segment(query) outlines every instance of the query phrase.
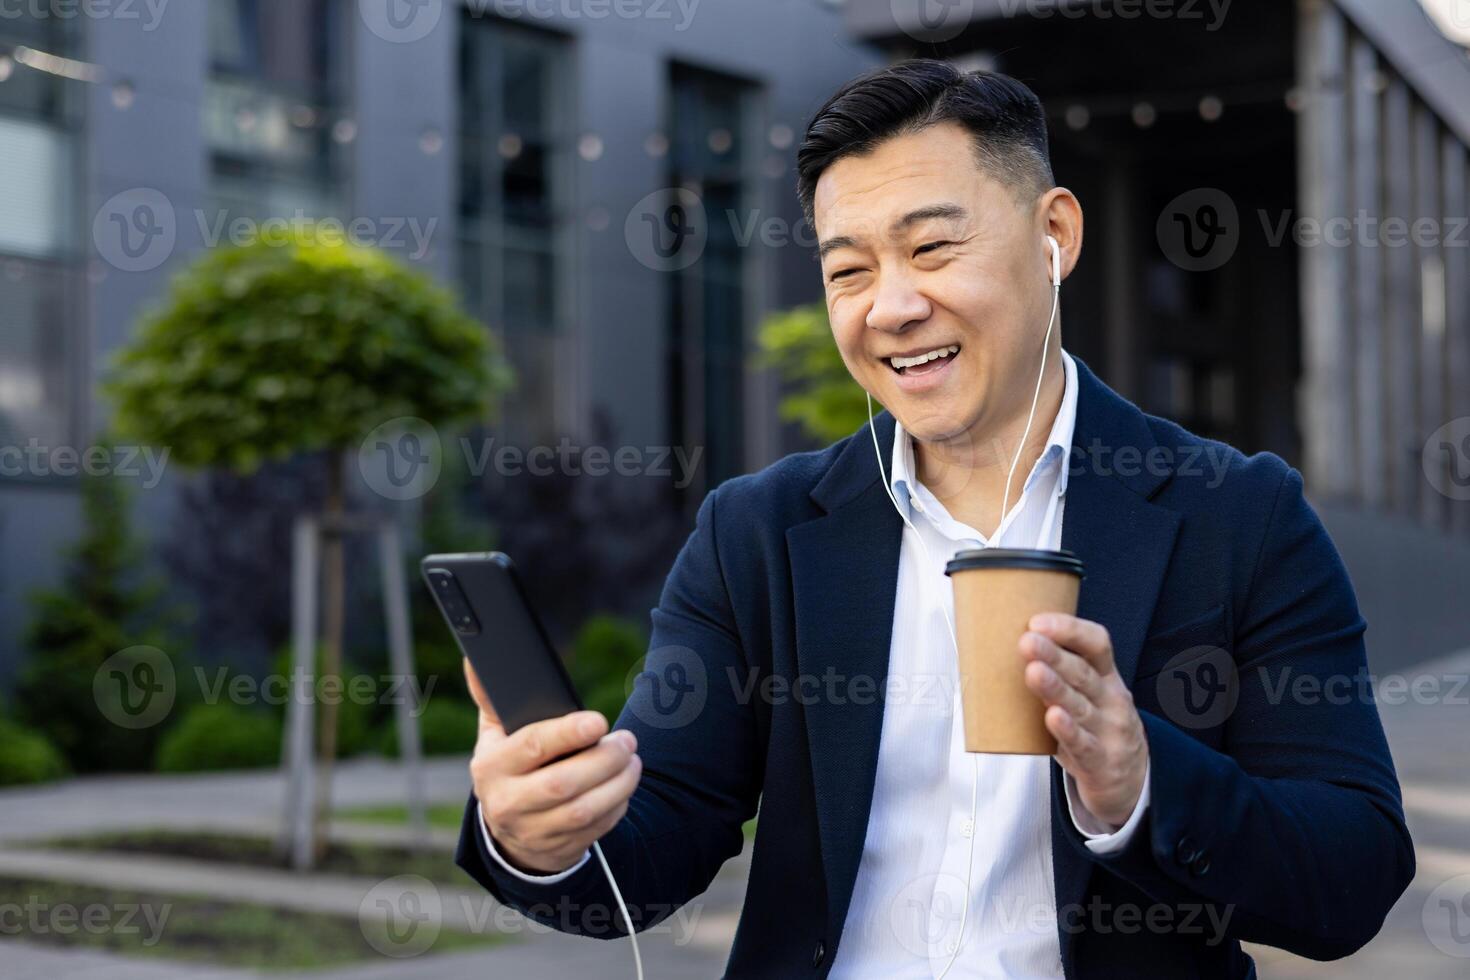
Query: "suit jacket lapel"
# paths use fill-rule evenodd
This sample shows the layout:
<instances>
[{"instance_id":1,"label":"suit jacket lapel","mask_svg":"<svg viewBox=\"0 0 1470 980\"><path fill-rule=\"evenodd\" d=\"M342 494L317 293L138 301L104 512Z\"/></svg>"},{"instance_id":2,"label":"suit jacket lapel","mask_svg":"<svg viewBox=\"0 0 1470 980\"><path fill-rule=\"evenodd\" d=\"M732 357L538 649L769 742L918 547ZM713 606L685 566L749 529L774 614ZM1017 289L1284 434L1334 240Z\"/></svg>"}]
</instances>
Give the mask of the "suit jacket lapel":
<instances>
[{"instance_id":1,"label":"suit jacket lapel","mask_svg":"<svg viewBox=\"0 0 1470 980\"><path fill-rule=\"evenodd\" d=\"M842 928L850 902L866 832L876 773L895 600L902 525L879 479L870 439L860 430L811 496L830 511L825 516L789 529L787 536L793 576L798 666L802 677L815 678L823 693L804 707L832 935ZM894 426L886 413L877 420L880 445L891 446ZM836 672L838 697L829 696L825 684L830 672ZM862 686L850 687L855 678L862 678Z\"/></svg>"},{"instance_id":2,"label":"suit jacket lapel","mask_svg":"<svg viewBox=\"0 0 1470 980\"><path fill-rule=\"evenodd\" d=\"M1131 687L1141 649L1173 549L1179 521L1178 514L1149 501L1170 475L1163 467L1147 467L1148 450L1157 444L1143 414L1101 383L1079 360L1078 415L1063 520L1062 546L1081 557L1086 571L1079 598L1079 616L1105 625L1112 637L1116 666L1125 683ZM1063 792L1061 768L1053 761L1052 797L1054 874L1064 970L1074 976L1070 930L1061 929L1067 910L1083 900L1092 864L1063 834L1070 819ZM1139 458L1118 459L1118 449L1137 446Z\"/></svg>"},{"instance_id":3,"label":"suit jacket lapel","mask_svg":"<svg viewBox=\"0 0 1470 980\"><path fill-rule=\"evenodd\" d=\"M810 495L827 513L788 530L796 614L797 662L801 675L822 680L830 669L838 675L844 697L815 697L805 711L831 932L836 933L845 921L861 856L871 806L885 699L845 697L846 683L859 676L881 690L887 678L902 526L881 484L869 436L860 429ZM1078 409L1063 520L1062 546L1081 557L1087 568L1079 599L1079 615L1107 626L1113 639L1117 669L1130 686L1178 530L1178 515L1149 501L1171 474L1142 464L1155 442L1144 415L1098 380L1078 359ZM1063 929L1065 910L1082 901L1092 864L1061 832L1070 818L1062 794L1061 769L1053 762L1052 798L1054 875L1064 970L1074 976L1070 930ZM894 424L886 411L877 420L879 446L891 447ZM1115 457L1122 447L1137 447L1140 461L1129 467Z\"/></svg>"}]
</instances>

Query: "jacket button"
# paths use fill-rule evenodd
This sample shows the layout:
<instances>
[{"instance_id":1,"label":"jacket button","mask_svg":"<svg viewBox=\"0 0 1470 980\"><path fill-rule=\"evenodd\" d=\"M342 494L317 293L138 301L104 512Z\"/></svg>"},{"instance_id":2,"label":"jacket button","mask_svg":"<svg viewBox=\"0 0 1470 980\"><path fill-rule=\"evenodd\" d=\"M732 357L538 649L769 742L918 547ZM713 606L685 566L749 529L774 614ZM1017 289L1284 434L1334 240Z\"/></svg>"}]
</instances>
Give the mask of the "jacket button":
<instances>
[{"instance_id":1,"label":"jacket button","mask_svg":"<svg viewBox=\"0 0 1470 980\"><path fill-rule=\"evenodd\" d=\"M1200 851L1195 857L1190 866L1191 873L1196 876L1201 876L1207 873L1211 866L1210 860L1206 852Z\"/></svg>"},{"instance_id":2,"label":"jacket button","mask_svg":"<svg viewBox=\"0 0 1470 980\"><path fill-rule=\"evenodd\" d=\"M1180 838L1176 847L1175 856L1178 863L1188 866L1199 856L1199 852L1196 848L1193 839L1187 835Z\"/></svg>"},{"instance_id":3,"label":"jacket button","mask_svg":"<svg viewBox=\"0 0 1470 980\"><path fill-rule=\"evenodd\" d=\"M818 941L814 948L811 961L813 968L819 967L825 959L825 946L822 941Z\"/></svg>"}]
</instances>

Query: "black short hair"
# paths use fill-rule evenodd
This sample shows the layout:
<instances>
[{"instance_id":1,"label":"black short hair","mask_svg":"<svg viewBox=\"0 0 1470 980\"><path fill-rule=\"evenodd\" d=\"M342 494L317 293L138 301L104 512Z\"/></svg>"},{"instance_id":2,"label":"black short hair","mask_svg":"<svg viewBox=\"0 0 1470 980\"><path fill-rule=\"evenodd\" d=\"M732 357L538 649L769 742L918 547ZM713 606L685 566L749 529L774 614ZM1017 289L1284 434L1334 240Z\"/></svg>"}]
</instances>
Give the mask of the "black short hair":
<instances>
[{"instance_id":1,"label":"black short hair","mask_svg":"<svg viewBox=\"0 0 1470 980\"><path fill-rule=\"evenodd\" d=\"M957 122L972 134L979 166L1014 189L1022 200L1054 186L1044 110L1039 99L1029 87L1005 74L985 71L964 72L947 62L930 59L911 59L871 71L846 83L819 109L809 125L797 155L798 195L808 223L813 219L813 199L818 178L832 164L845 156L866 154L888 138L909 134L942 122Z\"/></svg>"}]
</instances>

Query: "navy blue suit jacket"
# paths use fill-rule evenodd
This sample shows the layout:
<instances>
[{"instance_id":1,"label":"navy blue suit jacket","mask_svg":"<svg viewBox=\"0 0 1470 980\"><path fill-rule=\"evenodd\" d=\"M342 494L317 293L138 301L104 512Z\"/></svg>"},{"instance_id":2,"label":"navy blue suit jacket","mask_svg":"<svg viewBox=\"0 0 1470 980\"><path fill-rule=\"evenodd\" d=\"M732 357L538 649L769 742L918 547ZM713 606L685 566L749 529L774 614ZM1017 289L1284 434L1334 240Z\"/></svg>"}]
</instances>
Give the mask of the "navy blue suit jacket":
<instances>
[{"instance_id":1,"label":"navy blue suit jacket","mask_svg":"<svg viewBox=\"0 0 1470 980\"><path fill-rule=\"evenodd\" d=\"M1300 474L1269 453L1250 457L1143 414L1078 363L1079 397L1062 543L1086 563L1078 613L1109 628L1116 662L1142 716L1151 755L1151 806L1127 848L1106 857L1089 852L1066 811L1059 766L1052 762L1051 818L1058 931L1066 977L1247 977L1255 972L1239 941L1264 943L1322 960L1346 955L1369 941L1414 874L1414 858L1394 769L1375 706L1364 692L1364 625L1345 567L1303 494ZM707 496L653 613L648 663L616 725L636 732L645 770L625 818L600 841L640 930L704 892L723 863L742 849L742 824L760 810L745 902L726 973L729 977L824 977L840 944L868 821L878 754L902 525L882 486L866 430L821 451L787 457L762 472L729 481ZM485 848L470 798L456 862L499 899L560 930L611 938L622 934L614 900L595 860L557 885L526 884L498 868ZM880 416L878 439L891 446L893 420Z\"/></svg>"}]
</instances>

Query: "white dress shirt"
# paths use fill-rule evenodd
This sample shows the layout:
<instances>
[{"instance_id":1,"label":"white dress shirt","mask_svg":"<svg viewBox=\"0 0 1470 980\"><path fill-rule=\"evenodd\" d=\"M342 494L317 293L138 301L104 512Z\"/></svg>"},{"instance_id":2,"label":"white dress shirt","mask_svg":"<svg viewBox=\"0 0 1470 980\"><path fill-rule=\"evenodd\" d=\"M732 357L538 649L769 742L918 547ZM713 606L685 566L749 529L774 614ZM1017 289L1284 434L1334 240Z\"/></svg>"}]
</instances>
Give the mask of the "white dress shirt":
<instances>
[{"instance_id":1,"label":"white dress shirt","mask_svg":"<svg viewBox=\"0 0 1470 980\"><path fill-rule=\"evenodd\" d=\"M963 946L947 978L1057 978L1062 976L1051 848L1050 757L967 753L964 749L958 670L946 614L953 616L952 589L943 567L958 550L993 546L1059 549L1069 456L1076 415L1076 366L1064 352L1065 393L1044 450L992 540L954 518L916 477L911 437L897 424L889 469L890 488L912 522L902 533L886 696L872 804L856 882L831 977L852 980L937 977L958 943ZM1147 788L1130 818L1115 834L1084 810L1070 776L1065 779L1068 810L1090 849L1105 854L1126 846L1147 807ZM970 903L961 937L967 861L971 861ZM972 790L976 793L975 821L971 821Z\"/></svg>"},{"instance_id":2,"label":"white dress shirt","mask_svg":"<svg viewBox=\"0 0 1470 980\"><path fill-rule=\"evenodd\" d=\"M990 546L1059 548L1069 454L1077 405L1076 368L1064 352L1065 393L1045 448L992 541L954 518L916 478L911 437L897 423L889 468L890 487L915 526L903 528L884 714L870 815L856 883L831 977L843 980L931 978L941 973L957 941L964 947L947 977L1062 977L1051 853L1050 757L972 754L964 751L957 663L944 612L953 615L951 586L943 567L958 550ZM1148 805L1148 781L1130 819L1114 833L1076 801L1074 781L1065 777L1068 810L1090 849L1106 854L1126 846ZM509 865L496 848L481 816L481 831L491 856L520 881L553 885L581 869L590 852L569 869L552 875L529 875ZM962 938L958 933L964 897L966 862L973 845L970 906ZM972 787L978 795L975 823L970 821ZM915 534L923 534L930 562Z\"/></svg>"}]
</instances>

